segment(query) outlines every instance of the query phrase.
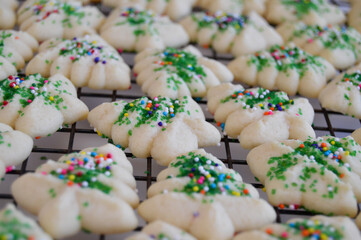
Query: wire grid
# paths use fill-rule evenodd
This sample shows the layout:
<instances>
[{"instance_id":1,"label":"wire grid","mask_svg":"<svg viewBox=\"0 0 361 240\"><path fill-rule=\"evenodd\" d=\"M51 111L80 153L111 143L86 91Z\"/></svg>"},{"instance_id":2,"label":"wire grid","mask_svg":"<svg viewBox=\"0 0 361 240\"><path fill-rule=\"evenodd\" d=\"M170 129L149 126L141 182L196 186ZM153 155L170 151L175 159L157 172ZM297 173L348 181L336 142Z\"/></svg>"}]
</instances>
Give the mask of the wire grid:
<instances>
[{"instance_id":1,"label":"wire grid","mask_svg":"<svg viewBox=\"0 0 361 240\"><path fill-rule=\"evenodd\" d=\"M24 161L21 166L6 174L3 182L0 186L0 209L8 202L15 202L11 194L10 189L11 183L21 175L28 172L32 172L47 159L52 159L57 160L61 155L80 150L87 147L96 147L106 143L108 141L100 137L96 134L87 121L82 121L63 128L51 136L46 138L39 139L34 141L35 145L29 158ZM266 195L263 191L263 185L256 181L249 168L246 161L246 157L249 151L241 148L237 139L231 139L222 133L221 146L205 148L206 151L211 153L220 159L230 168L234 169L241 174L245 182L250 183L259 191L261 198L267 199ZM313 126L317 136L330 135L339 137L343 137L348 135L361 126L359 120L337 113L327 110L321 107L318 99L309 99L315 110L315 118ZM132 78L132 89L128 91L98 91L85 88L78 88L77 93L79 98L86 103L90 110L101 103L115 101L120 99L128 101L144 96L139 87L135 82L134 75ZM159 166L151 157L144 159L135 158L128 150L125 150L127 156L130 160L134 168L134 173L141 201L145 200L147 190L152 183L156 181L156 176L164 167ZM293 217L308 217L315 214L301 209L296 210L275 208L277 215L277 222L284 222ZM122 239L134 233L134 232L116 235L99 235L82 232L72 237L66 239L71 240L79 240L84 239L88 240L97 239L103 240ZM218 60L226 64L233 59L231 55L218 54L211 49L206 49L195 46L206 56ZM212 115L207 112L206 99L197 101L206 115L206 120L221 130L215 123ZM134 53L123 53L122 56L127 63L132 67L134 63ZM139 231L146 223L139 217L139 226L133 231ZM344 7L348 5L339 0L334 0L333 2Z\"/></svg>"}]
</instances>

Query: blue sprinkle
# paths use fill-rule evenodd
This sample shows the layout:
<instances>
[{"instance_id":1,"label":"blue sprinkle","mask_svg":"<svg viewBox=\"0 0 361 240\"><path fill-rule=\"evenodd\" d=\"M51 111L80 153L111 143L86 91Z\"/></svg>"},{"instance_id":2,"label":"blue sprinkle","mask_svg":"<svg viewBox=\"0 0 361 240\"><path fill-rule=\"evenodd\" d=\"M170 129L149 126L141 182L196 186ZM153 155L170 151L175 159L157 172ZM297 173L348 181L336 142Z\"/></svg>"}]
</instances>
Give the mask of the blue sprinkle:
<instances>
[{"instance_id":1,"label":"blue sprinkle","mask_svg":"<svg viewBox=\"0 0 361 240\"><path fill-rule=\"evenodd\" d=\"M89 160L89 159L85 157L83 160L85 161L83 162L88 162Z\"/></svg>"},{"instance_id":2,"label":"blue sprinkle","mask_svg":"<svg viewBox=\"0 0 361 240\"><path fill-rule=\"evenodd\" d=\"M192 168L191 171L194 172L195 172L195 168Z\"/></svg>"},{"instance_id":3,"label":"blue sprinkle","mask_svg":"<svg viewBox=\"0 0 361 240\"><path fill-rule=\"evenodd\" d=\"M218 165L220 164L216 163L215 166L218 167Z\"/></svg>"},{"instance_id":4,"label":"blue sprinkle","mask_svg":"<svg viewBox=\"0 0 361 240\"><path fill-rule=\"evenodd\" d=\"M91 156L93 157L97 156L97 153L95 152L91 152Z\"/></svg>"},{"instance_id":5,"label":"blue sprinkle","mask_svg":"<svg viewBox=\"0 0 361 240\"><path fill-rule=\"evenodd\" d=\"M100 57L96 57L94 60L95 63L98 63L100 59L98 58Z\"/></svg>"},{"instance_id":6,"label":"blue sprinkle","mask_svg":"<svg viewBox=\"0 0 361 240\"><path fill-rule=\"evenodd\" d=\"M158 124L160 127L164 124L162 122L158 122Z\"/></svg>"},{"instance_id":7,"label":"blue sprinkle","mask_svg":"<svg viewBox=\"0 0 361 240\"><path fill-rule=\"evenodd\" d=\"M213 189L217 188L216 187L216 184L214 183L213 183L209 186Z\"/></svg>"},{"instance_id":8,"label":"blue sprinkle","mask_svg":"<svg viewBox=\"0 0 361 240\"><path fill-rule=\"evenodd\" d=\"M116 146L117 148L121 148L121 145L117 144Z\"/></svg>"},{"instance_id":9,"label":"blue sprinkle","mask_svg":"<svg viewBox=\"0 0 361 240\"><path fill-rule=\"evenodd\" d=\"M64 175L60 174L62 175L59 175L59 179L64 179Z\"/></svg>"},{"instance_id":10,"label":"blue sprinkle","mask_svg":"<svg viewBox=\"0 0 361 240\"><path fill-rule=\"evenodd\" d=\"M152 113L152 111L148 111L148 114L151 115Z\"/></svg>"},{"instance_id":11,"label":"blue sprinkle","mask_svg":"<svg viewBox=\"0 0 361 240\"><path fill-rule=\"evenodd\" d=\"M106 64L106 60L104 60L103 59L102 64Z\"/></svg>"},{"instance_id":12,"label":"blue sprinkle","mask_svg":"<svg viewBox=\"0 0 361 240\"><path fill-rule=\"evenodd\" d=\"M76 160L73 156L73 158L71 158L71 161L75 161Z\"/></svg>"},{"instance_id":13,"label":"blue sprinkle","mask_svg":"<svg viewBox=\"0 0 361 240\"><path fill-rule=\"evenodd\" d=\"M166 116L169 114L167 112L163 112L163 115Z\"/></svg>"},{"instance_id":14,"label":"blue sprinkle","mask_svg":"<svg viewBox=\"0 0 361 240\"><path fill-rule=\"evenodd\" d=\"M153 106L153 110L156 110L158 108L154 107Z\"/></svg>"},{"instance_id":15,"label":"blue sprinkle","mask_svg":"<svg viewBox=\"0 0 361 240\"><path fill-rule=\"evenodd\" d=\"M176 116L172 113L171 116L172 117Z\"/></svg>"},{"instance_id":16,"label":"blue sprinkle","mask_svg":"<svg viewBox=\"0 0 361 240\"><path fill-rule=\"evenodd\" d=\"M111 167L110 166L106 166L106 170L110 170Z\"/></svg>"},{"instance_id":17,"label":"blue sprinkle","mask_svg":"<svg viewBox=\"0 0 361 240\"><path fill-rule=\"evenodd\" d=\"M90 57L91 53L91 52L87 52L87 53Z\"/></svg>"},{"instance_id":18,"label":"blue sprinkle","mask_svg":"<svg viewBox=\"0 0 361 240\"><path fill-rule=\"evenodd\" d=\"M225 189L229 190L227 189L231 188L227 185L224 185Z\"/></svg>"},{"instance_id":19,"label":"blue sprinkle","mask_svg":"<svg viewBox=\"0 0 361 240\"><path fill-rule=\"evenodd\" d=\"M141 104L144 104L146 102L143 100L141 100Z\"/></svg>"}]
</instances>

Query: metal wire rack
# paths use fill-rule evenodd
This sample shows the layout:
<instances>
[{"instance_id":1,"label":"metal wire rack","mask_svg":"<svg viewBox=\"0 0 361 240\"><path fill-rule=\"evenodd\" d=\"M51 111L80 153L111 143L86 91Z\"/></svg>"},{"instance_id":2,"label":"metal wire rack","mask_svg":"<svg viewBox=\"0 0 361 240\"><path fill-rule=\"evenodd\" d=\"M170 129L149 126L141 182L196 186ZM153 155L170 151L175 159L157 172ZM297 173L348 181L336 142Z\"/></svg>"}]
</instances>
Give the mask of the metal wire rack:
<instances>
[{"instance_id":1,"label":"metal wire rack","mask_svg":"<svg viewBox=\"0 0 361 240\"><path fill-rule=\"evenodd\" d=\"M35 140L35 145L29 158L14 170L6 174L3 181L0 186L0 209L8 202L14 202L10 189L12 182L22 174L33 171L47 159L58 159L61 155L82 149L87 147L98 146L104 144L108 141L99 137L92 129L87 121L82 121L63 128L51 136L46 138ZM240 147L238 140L229 138L225 135L222 135L221 146L206 148L206 151L211 153L220 159L230 168L234 169L241 174L245 182L250 183L258 189L262 198L267 199L266 194L262 191L263 185L256 181L249 168L245 159L248 152ZM309 99L315 110L315 118L313 126L317 136L330 135L339 137L343 137L348 135L361 126L359 120L333 112L327 110L321 107L317 99ZM85 102L90 109L104 102L108 102L122 99L127 101L141 97L143 94L137 85L133 76L132 83L132 89L127 91L97 91L86 88L79 88L77 92L79 98ZM127 149L126 154L131 161L134 168L134 174L137 182L137 186L141 200L146 199L146 194L147 190L152 183L156 181L157 174L164 168L155 163L152 158L142 159L135 158ZM293 217L308 217L314 215L304 210L300 210L282 209L275 207L277 215L277 222L284 222ZM66 239L71 240L79 240L84 239L88 240L97 239L104 240L123 239L133 233L114 235L96 235L83 232ZM227 64L233 58L229 55L218 54L210 49L199 48L204 55L220 61ZM204 111L207 121L215 125L213 117L207 112L206 99L198 101ZM131 67L133 64L134 53L123 53L122 56ZM135 231L140 231L145 222L139 218L140 223ZM345 3L339 0L333 0L334 3L346 7Z\"/></svg>"}]
</instances>

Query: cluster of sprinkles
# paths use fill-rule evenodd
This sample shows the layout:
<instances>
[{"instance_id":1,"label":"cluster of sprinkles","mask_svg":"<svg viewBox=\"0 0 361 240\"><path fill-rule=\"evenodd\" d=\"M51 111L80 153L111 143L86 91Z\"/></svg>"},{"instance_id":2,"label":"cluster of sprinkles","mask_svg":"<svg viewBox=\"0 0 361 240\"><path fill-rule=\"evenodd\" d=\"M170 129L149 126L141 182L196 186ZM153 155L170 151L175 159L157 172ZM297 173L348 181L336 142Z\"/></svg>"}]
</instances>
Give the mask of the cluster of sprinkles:
<instances>
[{"instance_id":1,"label":"cluster of sprinkles","mask_svg":"<svg viewBox=\"0 0 361 240\"><path fill-rule=\"evenodd\" d=\"M343 239L343 235L336 229L331 225L322 223L318 220L310 220L304 219L304 220L293 222L286 224L281 224L287 229L280 233L276 232L271 228L266 228L265 231L267 234L278 239L283 240L289 239L293 236L300 236L304 239L327 240L339 240Z\"/></svg>"},{"instance_id":2,"label":"cluster of sprinkles","mask_svg":"<svg viewBox=\"0 0 361 240\"><path fill-rule=\"evenodd\" d=\"M359 70L358 70L354 72L349 74L347 73L345 73L341 81L342 82L347 83L351 85L356 87L357 89L361 91L361 71Z\"/></svg>"},{"instance_id":3,"label":"cluster of sprinkles","mask_svg":"<svg viewBox=\"0 0 361 240\"><path fill-rule=\"evenodd\" d=\"M271 47L265 55L264 52L258 52L252 55L250 61L249 59L248 64L254 64L257 66L257 70L260 71L264 68L270 66L271 63L275 63L277 70L286 72L289 69L294 69L300 74L301 78L310 66L319 71L324 71L325 66L319 61L318 62L318 57L315 57L305 52L297 47L293 47L274 45L276 46ZM269 57L268 55L272 55Z\"/></svg>"},{"instance_id":4,"label":"cluster of sprinkles","mask_svg":"<svg viewBox=\"0 0 361 240\"><path fill-rule=\"evenodd\" d=\"M190 179L189 183L180 191L190 195L194 193L199 193L203 195L210 196L218 194L237 196L250 196L249 190L248 190L243 182L238 182L234 177L234 173L222 173L222 166L216 163L202 155L191 152L186 155L177 157L177 162L171 164L171 167L179 168L179 174L175 177L189 177Z\"/></svg>"},{"instance_id":5,"label":"cluster of sprinkles","mask_svg":"<svg viewBox=\"0 0 361 240\"><path fill-rule=\"evenodd\" d=\"M107 177L112 177L112 171L111 173L112 166L117 163L113 161L111 153L103 154L98 153L95 148L92 152L83 152L72 154L70 159L63 161L67 166L53 170L49 173L45 172L42 172L43 175L51 175L61 180L69 186L77 185L82 188L86 188L97 189L101 191L106 194L108 194L112 191L112 187L107 185L98 180L99 175L103 175ZM48 190L50 194L55 197L56 193L52 190Z\"/></svg>"},{"instance_id":6,"label":"cluster of sprinkles","mask_svg":"<svg viewBox=\"0 0 361 240\"><path fill-rule=\"evenodd\" d=\"M6 220L0 220L0 239L3 240L36 240L35 236L30 235L30 237L27 232L32 229L31 225L28 223L22 222L14 216L14 217L9 218L9 215L13 214L12 210L8 209L4 211L3 215L5 219Z\"/></svg>"},{"instance_id":7,"label":"cluster of sprinkles","mask_svg":"<svg viewBox=\"0 0 361 240\"><path fill-rule=\"evenodd\" d=\"M12 36L12 33L5 31L1 31L0 38L0 56L5 58L13 56L12 55L12 53L11 53L7 55L4 54L4 49L5 47L4 40ZM0 66L4 64L0 62ZM14 38L18 39L18 37L16 37ZM15 63L12 64L15 65Z\"/></svg>"},{"instance_id":8,"label":"cluster of sprinkles","mask_svg":"<svg viewBox=\"0 0 361 240\"><path fill-rule=\"evenodd\" d=\"M325 5L324 0L281 0L282 4L288 6L293 7L298 18L302 18L303 16L307 14L311 11L315 11L318 12L319 10L320 5Z\"/></svg>"},{"instance_id":9,"label":"cluster of sprinkles","mask_svg":"<svg viewBox=\"0 0 361 240\"><path fill-rule=\"evenodd\" d=\"M135 8L126 8L125 10L121 12L121 16L123 21L117 22L116 25L120 25L127 24L137 27L132 33L136 36L145 35L147 30L151 35L159 34L157 32L152 26L155 21L155 14L150 11L142 11L138 10ZM144 28L144 26L145 25L148 27Z\"/></svg>"},{"instance_id":10,"label":"cluster of sprinkles","mask_svg":"<svg viewBox=\"0 0 361 240\"><path fill-rule=\"evenodd\" d=\"M156 240L171 240L173 239L166 234L164 233L159 233L158 235L154 235L154 234L149 235L150 238Z\"/></svg>"}]
</instances>

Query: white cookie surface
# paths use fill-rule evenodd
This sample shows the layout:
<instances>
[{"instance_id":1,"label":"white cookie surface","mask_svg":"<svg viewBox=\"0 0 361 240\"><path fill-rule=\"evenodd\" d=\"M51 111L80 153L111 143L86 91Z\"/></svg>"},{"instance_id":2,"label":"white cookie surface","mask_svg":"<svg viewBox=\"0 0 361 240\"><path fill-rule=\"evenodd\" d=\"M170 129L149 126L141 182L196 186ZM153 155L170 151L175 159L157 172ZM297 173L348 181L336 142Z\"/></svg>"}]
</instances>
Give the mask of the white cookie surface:
<instances>
[{"instance_id":1,"label":"white cookie surface","mask_svg":"<svg viewBox=\"0 0 361 240\"><path fill-rule=\"evenodd\" d=\"M244 90L242 86L238 85L234 85L227 83L211 88L208 92L208 109L214 116L215 121L224 128L225 134L232 138L238 138L240 143L243 148L250 149L267 142L274 141L280 141L290 139L296 139L305 140L309 137L316 137L311 125L314 117L314 112L312 107L308 100L304 98L297 98L290 100L285 92L279 92L271 91L261 88L253 88Z\"/></svg>"},{"instance_id":2,"label":"white cookie surface","mask_svg":"<svg viewBox=\"0 0 361 240\"><path fill-rule=\"evenodd\" d=\"M101 37L105 39L107 42L118 50L133 51L139 52L147 48L163 49L167 47L173 47L177 48L186 45L189 41L189 37L181 25L173 22L166 16L155 15L151 10L138 10L134 8L118 8L111 13L101 28Z\"/></svg>"},{"instance_id":3,"label":"white cookie surface","mask_svg":"<svg viewBox=\"0 0 361 240\"><path fill-rule=\"evenodd\" d=\"M57 162L49 160L38 168L34 173L27 173L16 180L11 187L12 194L20 206L38 217L40 225L54 238L62 238L73 235L83 229L99 234L114 234L133 230L137 225L137 219L133 210L139 204L139 199L135 191L135 180L132 174L132 166L122 151L110 144L95 148L87 148L78 153L74 153L63 156Z\"/></svg>"},{"instance_id":4,"label":"white cookie surface","mask_svg":"<svg viewBox=\"0 0 361 240\"><path fill-rule=\"evenodd\" d=\"M14 28L16 21L16 15L15 11L19 4L17 0L0 0L0 7L1 5L0 12L0 29L10 29Z\"/></svg>"},{"instance_id":5,"label":"white cookie surface","mask_svg":"<svg viewBox=\"0 0 361 240\"><path fill-rule=\"evenodd\" d=\"M249 230L258 228L273 222L276 216L273 208L264 200L259 198L258 192L252 185L244 183L240 175L232 169L228 169L223 163L212 155L207 153L203 150L197 150L177 157L170 164L167 169L163 170L157 177L157 183L153 184L148 190L148 199L142 202L138 208L138 213L147 221L161 220L178 227L188 232L198 239L217 239L222 240L231 238L235 232Z\"/></svg>"},{"instance_id":6,"label":"white cookie surface","mask_svg":"<svg viewBox=\"0 0 361 240\"><path fill-rule=\"evenodd\" d=\"M338 138L328 136L303 141L295 140L289 140L278 142L267 143L255 148L248 154L247 159L248 164L252 172L265 187L269 202L274 206L289 207L293 209L300 207L313 211L325 214L336 215L346 215L354 218L357 213L357 203L361 201L361 164L359 160L360 156L361 148L352 137Z\"/></svg>"},{"instance_id":7,"label":"white cookie surface","mask_svg":"<svg viewBox=\"0 0 361 240\"><path fill-rule=\"evenodd\" d=\"M252 53L266 49L273 45L283 43L281 36L260 16L254 12L250 12L248 16L232 14L224 12L218 12L213 14L202 12L196 12L187 17L180 22L189 35L191 41L195 42L204 47L211 47L216 51L220 53L230 53L236 56Z\"/></svg>"},{"instance_id":8,"label":"white cookie surface","mask_svg":"<svg viewBox=\"0 0 361 240\"><path fill-rule=\"evenodd\" d=\"M70 79L76 87L83 87L87 86L94 89L125 90L130 88L130 70L117 51L97 35L75 38L71 40L54 39L50 39L41 44L39 53L30 61L26 68L26 74L40 73L45 77L49 77L59 73Z\"/></svg>"},{"instance_id":9,"label":"white cookie surface","mask_svg":"<svg viewBox=\"0 0 361 240\"><path fill-rule=\"evenodd\" d=\"M77 97L76 89L68 79L58 73L48 79L43 77L39 74L35 74L24 77L20 77L12 75L0 81L1 90L0 91L0 122L4 123L33 137L44 137L54 133L65 124L72 124L77 121L86 119L88 112L87 106L80 100Z\"/></svg>"},{"instance_id":10,"label":"white cookie surface","mask_svg":"<svg viewBox=\"0 0 361 240\"><path fill-rule=\"evenodd\" d=\"M199 147L213 146L219 144L221 137L219 131L212 125L206 121L203 112L197 103L189 97L186 96L178 99L173 99L162 97L151 99L144 97L135 100L129 103L122 101L101 104L95 108L89 113L88 118L91 125L97 129L99 135L110 138L116 144L124 148L129 147L130 151L137 157L144 158L151 156L161 165L167 165L178 155L184 152L195 150Z\"/></svg>"},{"instance_id":11,"label":"white cookie surface","mask_svg":"<svg viewBox=\"0 0 361 240\"><path fill-rule=\"evenodd\" d=\"M207 10L214 13L218 11L223 11L228 12L234 14L239 14L243 13L248 14L251 12L255 12L261 15L263 15L266 9L266 1L268 0L245 0L247 1L239 0L197 0L196 6L198 6Z\"/></svg>"},{"instance_id":12,"label":"white cookie surface","mask_svg":"<svg viewBox=\"0 0 361 240\"><path fill-rule=\"evenodd\" d=\"M236 81L242 82L252 86L257 85L267 89L273 90L277 89L285 92L289 95L299 94L310 98L317 98L321 90L325 87L327 80L331 79L336 73L335 69L331 64L321 57L311 55L289 43L286 47L277 45L273 46L268 50L242 56L239 57L229 63L228 67L234 75Z\"/></svg>"},{"instance_id":13,"label":"white cookie surface","mask_svg":"<svg viewBox=\"0 0 361 240\"><path fill-rule=\"evenodd\" d=\"M136 82L142 87L142 91L152 98L159 96L163 96L173 98L178 98L184 96L201 97L205 97L209 88L220 84L223 82L232 82L233 76L226 66L219 62L209 58L203 57L195 47L189 46L182 50L178 50L173 48L167 48L163 51L151 49L144 50L135 57L135 65L133 70L137 75Z\"/></svg>"}]
</instances>

